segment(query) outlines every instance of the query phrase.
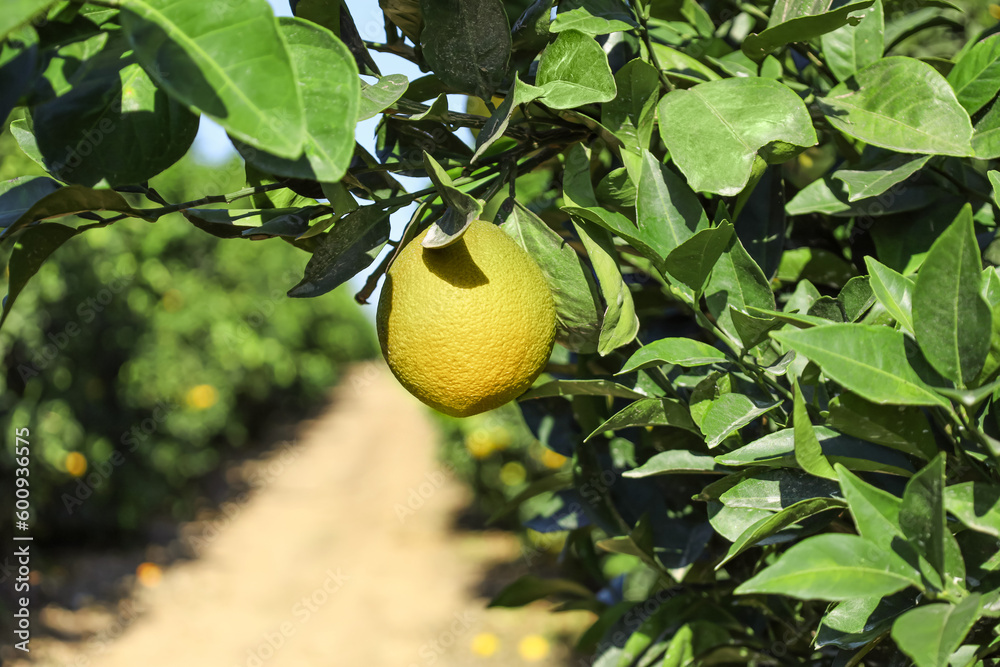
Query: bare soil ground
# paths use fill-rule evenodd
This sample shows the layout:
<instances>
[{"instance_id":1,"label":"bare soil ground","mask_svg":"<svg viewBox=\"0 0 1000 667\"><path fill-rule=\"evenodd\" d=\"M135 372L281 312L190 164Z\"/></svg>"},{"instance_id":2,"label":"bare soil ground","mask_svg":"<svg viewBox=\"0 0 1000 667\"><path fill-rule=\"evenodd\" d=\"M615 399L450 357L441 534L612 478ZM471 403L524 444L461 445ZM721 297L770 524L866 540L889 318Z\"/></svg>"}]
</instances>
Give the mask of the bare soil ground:
<instances>
[{"instance_id":1,"label":"bare soil ground","mask_svg":"<svg viewBox=\"0 0 1000 667\"><path fill-rule=\"evenodd\" d=\"M577 636L589 614L552 615L541 605L522 610L488 610L476 590L495 589L504 582L482 583L488 571L503 571L513 578L519 568L496 566L519 559L518 540L505 533L460 533L453 530L454 518L468 500L465 489L443 471L435 459L437 435L424 408L403 391L381 364L355 367L336 392L331 410L300 428L296 443L250 465L256 489L252 495L224 504L213 519L192 524L181 531L199 557L141 575L131 595L114 608L71 611L53 604L39 612L50 636L32 640L31 662L5 652L14 666L43 665L102 667L283 667L287 666L454 667L461 665L566 665L571 659L558 637ZM550 652L530 650L520 642L533 634L549 640Z\"/></svg>"}]
</instances>

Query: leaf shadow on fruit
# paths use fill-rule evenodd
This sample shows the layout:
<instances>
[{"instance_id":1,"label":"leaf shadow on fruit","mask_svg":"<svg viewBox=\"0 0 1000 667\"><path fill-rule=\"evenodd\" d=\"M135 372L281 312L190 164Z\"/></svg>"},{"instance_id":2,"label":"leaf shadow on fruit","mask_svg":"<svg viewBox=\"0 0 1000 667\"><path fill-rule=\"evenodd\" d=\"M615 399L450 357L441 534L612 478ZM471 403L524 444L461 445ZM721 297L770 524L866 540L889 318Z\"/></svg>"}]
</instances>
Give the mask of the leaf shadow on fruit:
<instances>
[{"instance_id":1,"label":"leaf shadow on fruit","mask_svg":"<svg viewBox=\"0 0 1000 667\"><path fill-rule=\"evenodd\" d=\"M455 287L465 289L469 289L488 284L489 280L479 267L469 252L463 238L444 249L423 249L422 259L427 269L437 277Z\"/></svg>"}]
</instances>

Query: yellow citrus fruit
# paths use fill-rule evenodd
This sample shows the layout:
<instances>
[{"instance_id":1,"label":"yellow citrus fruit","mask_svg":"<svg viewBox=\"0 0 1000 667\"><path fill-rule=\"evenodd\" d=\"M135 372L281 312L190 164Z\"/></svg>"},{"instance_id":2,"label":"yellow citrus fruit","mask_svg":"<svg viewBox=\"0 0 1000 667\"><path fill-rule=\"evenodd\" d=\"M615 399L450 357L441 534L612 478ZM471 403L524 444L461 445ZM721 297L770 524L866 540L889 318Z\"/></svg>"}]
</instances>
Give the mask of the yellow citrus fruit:
<instances>
[{"instance_id":1,"label":"yellow citrus fruit","mask_svg":"<svg viewBox=\"0 0 1000 667\"><path fill-rule=\"evenodd\" d=\"M476 635L472 640L470 647L472 652L476 655L482 657L489 657L496 653L499 647L499 639L496 634L489 632L484 632Z\"/></svg>"},{"instance_id":2,"label":"yellow citrus fruit","mask_svg":"<svg viewBox=\"0 0 1000 667\"><path fill-rule=\"evenodd\" d=\"M518 645L518 652L521 658L527 662L536 662L542 660L547 657L550 651L550 646L548 641L543 637L539 635L528 635L521 640Z\"/></svg>"},{"instance_id":3,"label":"yellow citrus fruit","mask_svg":"<svg viewBox=\"0 0 1000 667\"><path fill-rule=\"evenodd\" d=\"M554 302L539 266L505 233L490 222L474 221L459 240L443 248L425 248L420 245L426 233L419 235L400 252L389 271L378 306L377 327L382 351L393 374L408 391L430 406L451 416L464 417L499 407L524 392L542 370L551 352L556 326Z\"/></svg>"},{"instance_id":4,"label":"yellow citrus fruit","mask_svg":"<svg viewBox=\"0 0 1000 667\"><path fill-rule=\"evenodd\" d=\"M76 452L70 452L66 457L65 462L65 466L68 473L75 477L82 477L85 473L87 469L87 461L83 454Z\"/></svg>"}]
</instances>

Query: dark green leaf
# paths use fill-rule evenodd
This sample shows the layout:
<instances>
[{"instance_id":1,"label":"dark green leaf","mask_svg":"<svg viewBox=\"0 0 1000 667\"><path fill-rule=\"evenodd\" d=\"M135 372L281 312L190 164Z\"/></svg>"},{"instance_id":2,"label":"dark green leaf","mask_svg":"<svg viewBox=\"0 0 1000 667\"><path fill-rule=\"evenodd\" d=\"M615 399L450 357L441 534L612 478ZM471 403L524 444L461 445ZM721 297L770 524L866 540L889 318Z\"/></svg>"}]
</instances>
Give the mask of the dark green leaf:
<instances>
[{"instance_id":1,"label":"dark green leaf","mask_svg":"<svg viewBox=\"0 0 1000 667\"><path fill-rule=\"evenodd\" d=\"M831 177L843 181L847 187L849 203L880 195L900 183L904 182L926 165L931 156L912 157L914 156L896 154L886 160L870 166L866 169L842 169L833 173Z\"/></svg>"},{"instance_id":2,"label":"dark green leaf","mask_svg":"<svg viewBox=\"0 0 1000 667\"><path fill-rule=\"evenodd\" d=\"M848 280L838 295L837 299L840 303L844 313L846 321L853 322L861 318L876 301L869 277L865 276L855 276Z\"/></svg>"},{"instance_id":3,"label":"dark green leaf","mask_svg":"<svg viewBox=\"0 0 1000 667\"><path fill-rule=\"evenodd\" d=\"M143 213L131 207L120 194L112 190L102 189L93 189L77 185L68 186L52 190L54 182L49 179L35 177L25 181L18 180L18 186L0 195L0 207L4 205L13 195L12 207L0 215L0 221L6 225L2 238L7 238L19 229L26 227L37 221L65 216L87 211L103 210L120 212L137 217L146 217ZM25 211L20 207L29 204L31 197L38 197Z\"/></svg>"},{"instance_id":4,"label":"dark green leaf","mask_svg":"<svg viewBox=\"0 0 1000 667\"><path fill-rule=\"evenodd\" d=\"M837 485L827 480L818 479L798 470L787 470L779 469L752 473L721 494L718 499L728 507L752 508L762 510L778 511L807 499L832 497L838 493Z\"/></svg>"},{"instance_id":5,"label":"dark green leaf","mask_svg":"<svg viewBox=\"0 0 1000 667\"><path fill-rule=\"evenodd\" d=\"M667 167L659 162L650 152L643 150L643 157L640 180L637 187L637 226L652 248L663 258L698 232L708 228L709 222L706 213L695 195L683 180Z\"/></svg>"},{"instance_id":6,"label":"dark green leaf","mask_svg":"<svg viewBox=\"0 0 1000 667\"><path fill-rule=\"evenodd\" d=\"M304 115L294 67L270 6L266 0L245 0L238 3L196 4L175 2L171 0L123 0L121 19L138 61L159 87L190 108L210 116L241 141L283 158L296 159L302 150L305 131Z\"/></svg>"},{"instance_id":7,"label":"dark green leaf","mask_svg":"<svg viewBox=\"0 0 1000 667\"><path fill-rule=\"evenodd\" d=\"M917 341L925 357L939 373L962 386L974 381L982 368L989 350L992 321L991 308L980 295L982 267L971 207L967 204L958 216L933 244L918 274L913 295L913 326Z\"/></svg>"},{"instance_id":8,"label":"dark green leaf","mask_svg":"<svg viewBox=\"0 0 1000 667\"><path fill-rule=\"evenodd\" d=\"M575 30L567 30L559 34L556 40L546 48L538 67L536 85L542 89L542 102L555 109L569 109L597 102L608 102L614 99L617 93L616 85L606 55L600 46L593 38Z\"/></svg>"},{"instance_id":9,"label":"dark green leaf","mask_svg":"<svg viewBox=\"0 0 1000 667\"><path fill-rule=\"evenodd\" d=\"M662 398L644 398L633 402L604 422L584 440L588 440L607 431L611 431L638 426L669 426L694 431L696 427L690 418L689 412L681 402L674 399Z\"/></svg>"},{"instance_id":10,"label":"dark green leaf","mask_svg":"<svg viewBox=\"0 0 1000 667\"><path fill-rule=\"evenodd\" d=\"M667 256L664 263L666 271L673 277L692 289L698 297L705 288L713 269L721 256L730 245L734 229L731 223L724 221L721 225L699 231L671 251Z\"/></svg>"},{"instance_id":11,"label":"dark green leaf","mask_svg":"<svg viewBox=\"0 0 1000 667\"><path fill-rule=\"evenodd\" d=\"M720 327L735 340L739 340L739 335L731 316L730 309L746 312L748 307L752 306L767 310L775 308L775 301L769 282L763 274L760 268L748 254L737 236L733 235L726 250L714 266L706 291L706 302L709 310L717 320Z\"/></svg>"},{"instance_id":12,"label":"dark green leaf","mask_svg":"<svg viewBox=\"0 0 1000 667\"><path fill-rule=\"evenodd\" d=\"M388 211L374 206L365 206L346 216L336 223L331 231L324 236L306 266L303 279L287 293L291 297L311 298L322 295L342 284L372 263L388 239L389 231ZM391 289L391 279L387 278L387 283L382 290Z\"/></svg>"},{"instance_id":13,"label":"dark green leaf","mask_svg":"<svg viewBox=\"0 0 1000 667\"><path fill-rule=\"evenodd\" d=\"M610 380L598 379L589 379L587 380L553 380L532 388L520 396L518 400L522 401L551 396L565 396L578 395L620 397L634 399L648 398L645 394Z\"/></svg>"},{"instance_id":14,"label":"dark green leaf","mask_svg":"<svg viewBox=\"0 0 1000 667\"><path fill-rule=\"evenodd\" d=\"M831 427L849 435L886 446L925 460L932 458L938 452L929 421L919 407L886 406L869 402L849 392L844 392L829 406L828 423Z\"/></svg>"},{"instance_id":15,"label":"dark green leaf","mask_svg":"<svg viewBox=\"0 0 1000 667\"><path fill-rule=\"evenodd\" d=\"M465 93L489 99L505 77L511 50L510 29L502 0L420 0L425 25L420 38L423 56L443 82Z\"/></svg>"},{"instance_id":16,"label":"dark green leaf","mask_svg":"<svg viewBox=\"0 0 1000 667\"><path fill-rule=\"evenodd\" d=\"M6 119L13 109L36 81L36 68L39 49L38 45L39 39L36 31L31 26L25 26L10 33L5 41L0 36L0 90L4 91L3 97L0 101L0 119Z\"/></svg>"},{"instance_id":17,"label":"dark green leaf","mask_svg":"<svg viewBox=\"0 0 1000 667\"><path fill-rule=\"evenodd\" d=\"M487 607L521 607L531 602L555 595L568 595L573 597L588 598L593 596L590 590L578 583L567 579L545 579L530 575L525 575L503 589L490 603Z\"/></svg>"},{"instance_id":18,"label":"dark green leaf","mask_svg":"<svg viewBox=\"0 0 1000 667\"><path fill-rule=\"evenodd\" d=\"M800 98L790 89L774 80L758 78L733 78L700 84L686 90L675 90L664 96L658 104L661 136L676 164L694 190L730 196L738 194L749 182L755 157L760 153L768 162L779 162L789 159L806 147L814 145L818 141L807 110Z\"/></svg>"},{"instance_id":19,"label":"dark green leaf","mask_svg":"<svg viewBox=\"0 0 1000 667\"><path fill-rule=\"evenodd\" d=\"M472 222L480 217L483 211L482 202L453 186L451 179L446 172L426 150L423 154L424 167L442 199L448 207L444 215L432 225L421 244L424 248L438 248L447 246L457 241Z\"/></svg>"},{"instance_id":20,"label":"dark green leaf","mask_svg":"<svg viewBox=\"0 0 1000 667\"><path fill-rule=\"evenodd\" d=\"M631 150L637 152L649 145L653 127L652 112L658 98L660 81L655 68L644 60L638 58L629 62L614 74L617 92L615 98L601 107L601 123L617 136Z\"/></svg>"},{"instance_id":21,"label":"dark green leaf","mask_svg":"<svg viewBox=\"0 0 1000 667\"><path fill-rule=\"evenodd\" d=\"M885 327L855 324L832 324L813 328L772 333L772 337L819 365L828 377L861 396L875 403L902 405L948 405L917 374L909 363L905 334Z\"/></svg>"},{"instance_id":22,"label":"dark green leaf","mask_svg":"<svg viewBox=\"0 0 1000 667\"><path fill-rule=\"evenodd\" d=\"M825 534L809 538L793 546L780 557L777 562L738 587L735 594L774 593L804 599L843 600L867 596L884 596L900 590L914 583L913 575L898 558L861 537L843 534Z\"/></svg>"},{"instance_id":23,"label":"dark green leaf","mask_svg":"<svg viewBox=\"0 0 1000 667\"><path fill-rule=\"evenodd\" d=\"M60 189L61 185L51 178L38 176L24 176L10 180L0 182L0 228L5 228L9 227L28 213L34 205L48 195ZM40 219L28 215L27 220L28 224L34 219ZM8 231L4 229L2 236Z\"/></svg>"},{"instance_id":24,"label":"dark green leaf","mask_svg":"<svg viewBox=\"0 0 1000 667\"><path fill-rule=\"evenodd\" d=\"M942 454L936 457L914 476L907 483L899 513L899 523L903 533L922 556L943 576L946 572L945 561L945 535L947 531L943 490L945 485L945 458Z\"/></svg>"},{"instance_id":25,"label":"dark green leaf","mask_svg":"<svg viewBox=\"0 0 1000 667\"><path fill-rule=\"evenodd\" d=\"M817 103L833 126L845 134L870 144L903 153L938 154L961 156L971 156L972 126L968 115L958 102L952 89L941 75L927 64L911 58L896 56L880 60L860 70L848 80L832 89L826 97L818 99Z\"/></svg>"},{"instance_id":26,"label":"dark green leaf","mask_svg":"<svg viewBox=\"0 0 1000 667\"><path fill-rule=\"evenodd\" d=\"M64 243L78 233L76 230L57 223L51 223L26 229L18 238L11 255L7 269L9 274L7 293L3 300L0 324L1 326L11 311L15 301L31 277L35 275L48 257Z\"/></svg>"},{"instance_id":27,"label":"dark green leaf","mask_svg":"<svg viewBox=\"0 0 1000 667\"><path fill-rule=\"evenodd\" d=\"M834 606L823 618L815 639L816 647L831 645L850 650L864 646L888 629L893 619L905 610L914 607L914 595L904 591L887 597L869 597L846 600Z\"/></svg>"}]
</instances>

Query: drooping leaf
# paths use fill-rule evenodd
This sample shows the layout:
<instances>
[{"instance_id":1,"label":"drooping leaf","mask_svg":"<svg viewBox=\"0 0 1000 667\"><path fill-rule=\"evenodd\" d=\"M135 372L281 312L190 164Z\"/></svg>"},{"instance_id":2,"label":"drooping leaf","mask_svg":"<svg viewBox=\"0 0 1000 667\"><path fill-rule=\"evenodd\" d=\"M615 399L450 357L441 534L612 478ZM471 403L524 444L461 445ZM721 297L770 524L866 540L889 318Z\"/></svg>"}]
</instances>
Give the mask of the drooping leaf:
<instances>
[{"instance_id":1,"label":"drooping leaf","mask_svg":"<svg viewBox=\"0 0 1000 667\"><path fill-rule=\"evenodd\" d=\"M287 293L291 297L311 298L327 293L342 284L372 263L388 239L389 231L388 211L376 206L365 206L339 220L321 241L306 266L303 279Z\"/></svg>"},{"instance_id":2,"label":"drooping leaf","mask_svg":"<svg viewBox=\"0 0 1000 667\"><path fill-rule=\"evenodd\" d=\"M490 601L489 607L520 607L534 601L554 595L568 595L573 597L588 598L592 596L591 591L584 586L574 581L566 579L545 579L532 575L525 575L506 587Z\"/></svg>"},{"instance_id":3,"label":"drooping leaf","mask_svg":"<svg viewBox=\"0 0 1000 667\"><path fill-rule=\"evenodd\" d=\"M781 556L775 564L765 569L737 588L735 594L770 593L786 595L801 599L843 600L860 597L888 595L914 584L913 573L901 568L902 562L861 537L843 534L825 534L809 538L793 546Z\"/></svg>"},{"instance_id":4,"label":"drooping leaf","mask_svg":"<svg viewBox=\"0 0 1000 667\"><path fill-rule=\"evenodd\" d=\"M601 314L598 309L598 298L593 279L576 252L569 243L521 204L516 204L501 228L509 235L536 260L544 275L556 305L557 340L568 349L581 352L596 352L599 337Z\"/></svg>"},{"instance_id":5,"label":"drooping leaf","mask_svg":"<svg viewBox=\"0 0 1000 667\"><path fill-rule=\"evenodd\" d=\"M348 48L330 31L304 19L281 16L279 23L295 69L303 105L305 120L304 151L296 160L290 160L270 155L238 140L235 145L245 159L263 171L271 174L333 183L339 181L350 164L354 149L354 129L358 121L360 84L355 60Z\"/></svg>"},{"instance_id":6,"label":"drooping leaf","mask_svg":"<svg viewBox=\"0 0 1000 667\"><path fill-rule=\"evenodd\" d=\"M403 74L390 74L380 78L377 82L370 84L361 81L360 88L360 101L358 121L366 120L373 117L394 103L407 91L408 79Z\"/></svg>"},{"instance_id":7,"label":"drooping leaf","mask_svg":"<svg viewBox=\"0 0 1000 667\"><path fill-rule=\"evenodd\" d=\"M791 42L807 41L833 31L849 23L851 13L868 8L873 4L873 0L857 0L840 6L835 9L815 14L802 12L775 25L773 13L767 29L759 34L748 35L742 45L743 51L750 57L759 61L776 49ZM828 9L831 3L827 2L819 5Z\"/></svg>"},{"instance_id":8,"label":"drooping leaf","mask_svg":"<svg viewBox=\"0 0 1000 667\"><path fill-rule=\"evenodd\" d=\"M9 275L8 280L7 293L2 302L2 314L0 314L0 327L7 318L17 298L27 283L38 271L43 263L64 243L77 234L77 230L57 223L51 223L26 229L16 241L7 269Z\"/></svg>"},{"instance_id":9,"label":"drooping leaf","mask_svg":"<svg viewBox=\"0 0 1000 667\"><path fill-rule=\"evenodd\" d=\"M944 577L946 571L945 558L945 531L947 533L944 497L945 475L945 456L941 454L933 459L907 483L899 513L899 523L903 533L918 552Z\"/></svg>"},{"instance_id":10,"label":"drooping leaf","mask_svg":"<svg viewBox=\"0 0 1000 667\"><path fill-rule=\"evenodd\" d=\"M902 540L904 535L899 524L900 499L864 481L841 465L835 465L843 497L847 502L859 534L866 539L883 549L890 550L895 540Z\"/></svg>"},{"instance_id":11,"label":"drooping leaf","mask_svg":"<svg viewBox=\"0 0 1000 667\"><path fill-rule=\"evenodd\" d=\"M532 388L520 396L518 400L522 401L553 396L572 396L576 395L620 397L634 399L648 398L645 394L609 380L599 379L587 379L585 380L553 380Z\"/></svg>"},{"instance_id":12,"label":"drooping leaf","mask_svg":"<svg viewBox=\"0 0 1000 667\"><path fill-rule=\"evenodd\" d=\"M664 96L658 104L661 136L673 160L694 190L729 196L738 194L749 181L755 157L759 154L772 164L789 159L818 141L807 110L798 95L777 81L760 78L732 78L697 85L687 90L675 90Z\"/></svg>"},{"instance_id":13,"label":"drooping leaf","mask_svg":"<svg viewBox=\"0 0 1000 667\"><path fill-rule=\"evenodd\" d=\"M845 323L772 333L772 337L819 365L828 377L861 396L875 403L902 405L947 405L919 376L909 362L904 333L886 327Z\"/></svg>"},{"instance_id":14,"label":"drooping leaf","mask_svg":"<svg viewBox=\"0 0 1000 667\"><path fill-rule=\"evenodd\" d=\"M17 231L38 221L70 215L86 211L114 211L137 217L145 217L144 213L130 206L117 191L106 189L93 189L78 185L55 188L55 181L42 177L15 180L16 185L0 195L0 227L5 227L0 238L8 238Z\"/></svg>"},{"instance_id":15,"label":"drooping leaf","mask_svg":"<svg viewBox=\"0 0 1000 667\"><path fill-rule=\"evenodd\" d=\"M897 154L882 162L870 166L866 169L842 169L833 173L831 177L843 181L847 187L849 203L880 195L900 183L904 182L925 166L931 156L914 157L909 155L901 155Z\"/></svg>"},{"instance_id":16,"label":"drooping leaf","mask_svg":"<svg viewBox=\"0 0 1000 667\"><path fill-rule=\"evenodd\" d=\"M504 79L511 50L510 29L502 0L420 0L424 24L420 39L424 57L443 82L463 92L488 99Z\"/></svg>"},{"instance_id":17,"label":"drooping leaf","mask_svg":"<svg viewBox=\"0 0 1000 667\"><path fill-rule=\"evenodd\" d=\"M603 356L633 340L638 332L639 323L631 293L621 275L615 255L615 250L608 232L588 220L576 219L573 224L583 243L594 269L606 307L602 321L598 347L598 352Z\"/></svg>"},{"instance_id":18,"label":"drooping leaf","mask_svg":"<svg viewBox=\"0 0 1000 667\"><path fill-rule=\"evenodd\" d=\"M661 164L649 151L643 150L643 157L640 180L637 187L637 226L650 245L663 258L696 233L708 227L709 223L706 213L695 195L683 180L667 167Z\"/></svg>"},{"instance_id":19,"label":"drooping leaf","mask_svg":"<svg viewBox=\"0 0 1000 667\"><path fill-rule=\"evenodd\" d=\"M829 122L843 133L870 144L902 153L937 154L960 156L971 156L972 125L968 115L959 103L950 85L937 71L923 62L908 57L894 56L882 59L860 70L817 101Z\"/></svg>"},{"instance_id":20,"label":"drooping leaf","mask_svg":"<svg viewBox=\"0 0 1000 667\"><path fill-rule=\"evenodd\" d=\"M793 428L795 444L795 458L803 470L818 477L829 479L837 479L837 476L830 462L826 457L817 438L803 399L799 384L793 381L793 386L795 390L793 405Z\"/></svg>"},{"instance_id":21,"label":"drooping leaf","mask_svg":"<svg viewBox=\"0 0 1000 667\"><path fill-rule=\"evenodd\" d=\"M980 295L982 266L979 248L975 235L971 207L967 204L958 216L933 244L918 274L913 293L913 331L924 356L941 375L961 385L967 385L976 378L982 368L989 350L992 321L991 308Z\"/></svg>"},{"instance_id":22,"label":"drooping leaf","mask_svg":"<svg viewBox=\"0 0 1000 667\"><path fill-rule=\"evenodd\" d=\"M451 179L447 173L433 157L425 151L423 155L424 168L447 207L445 214L433 224L421 243L424 248L438 248L445 247L457 241L473 221L479 218L483 210L482 202L452 185Z\"/></svg>"},{"instance_id":23,"label":"drooping leaf","mask_svg":"<svg viewBox=\"0 0 1000 667\"><path fill-rule=\"evenodd\" d=\"M599 426L585 439L588 440L604 432L639 426L670 426L690 430L696 429L685 406L675 399L663 398L644 398L635 401L621 410Z\"/></svg>"},{"instance_id":24,"label":"drooping leaf","mask_svg":"<svg viewBox=\"0 0 1000 667\"><path fill-rule=\"evenodd\" d=\"M762 510L779 511L806 499L832 497L838 494L837 485L827 480L818 479L798 470L777 469L764 471L751 471L742 479L719 495L719 500L729 507L752 508Z\"/></svg>"},{"instance_id":25,"label":"drooping leaf","mask_svg":"<svg viewBox=\"0 0 1000 667\"><path fill-rule=\"evenodd\" d=\"M266 0L248 0L238 3L216 3L209 5L161 0L123 0L121 20L137 59L151 79L174 99L218 122L232 135L253 146L283 158L296 159L302 150L305 130L304 115L294 67L270 6Z\"/></svg>"},{"instance_id":26,"label":"drooping leaf","mask_svg":"<svg viewBox=\"0 0 1000 667\"><path fill-rule=\"evenodd\" d=\"M728 469L718 464L712 456L698 454L685 450L670 450L655 455L639 467L625 472L623 476L629 478L639 478L663 474L694 473L713 473L726 472Z\"/></svg>"},{"instance_id":27,"label":"drooping leaf","mask_svg":"<svg viewBox=\"0 0 1000 667\"><path fill-rule=\"evenodd\" d=\"M546 48L538 67L535 85L542 89L541 99L548 106L557 109L570 109L597 102L608 102L616 98L617 88L606 55L598 43L592 38L576 30L571 29L560 33L556 40Z\"/></svg>"},{"instance_id":28,"label":"drooping leaf","mask_svg":"<svg viewBox=\"0 0 1000 667\"><path fill-rule=\"evenodd\" d=\"M852 436L883 445L925 460L932 458L938 451L929 422L921 409L917 407L885 406L867 401L850 392L844 392L830 405L827 420L830 427Z\"/></svg>"},{"instance_id":29,"label":"drooping leaf","mask_svg":"<svg viewBox=\"0 0 1000 667\"><path fill-rule=\"evenodd\" d=\"M671 364L686 367L693 367L718 363L724 363L729 360L723 352L712 346L702 342L688 338L674 338L670 337L657 340L642 347L627 360L618 374L628 373L633 371L663 364Z\"/></svg>"},{"instance_id":30,"label":"drooping leaf","mask_svg":"<svg viewBox=\"0 0 1000 667\"><path fill-rule=\"evenodd\" d=\"M712 271L719 259L729 246L735 230L730 222L725 221L718 226L699 231L671 251L664 261L665 268L670 275L692 289L697 297L704 291Z\"/></svg>"}]
</instances>

